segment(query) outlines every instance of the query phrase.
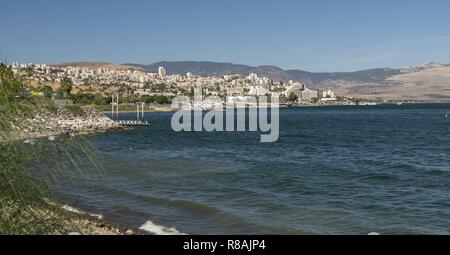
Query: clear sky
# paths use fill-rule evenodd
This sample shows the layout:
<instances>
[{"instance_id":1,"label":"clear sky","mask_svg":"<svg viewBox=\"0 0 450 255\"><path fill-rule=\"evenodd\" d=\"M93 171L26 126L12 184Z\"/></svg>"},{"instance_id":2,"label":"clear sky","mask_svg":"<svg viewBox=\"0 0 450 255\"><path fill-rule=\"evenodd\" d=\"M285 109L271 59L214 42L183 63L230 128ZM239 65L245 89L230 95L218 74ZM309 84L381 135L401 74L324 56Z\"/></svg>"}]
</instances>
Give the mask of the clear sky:
<instances>
[{"instance_id":1,"label":"clear sky","mask_svg":"<svg viewBox=\"0 0 450 255\"><path fill-rule=\"evenodd\" d=\"M145 64L166 60L203 60L254 65L274 65L289 69L301 69L311 71L348 71L380 67L401 67L432 62L450 63L450 0L379 0L375 1L355 0L314 0L307 1L289 0L236 0L218 1L214 0L106 1L94 0L62 1L40 0L36 1L3 1L0 8L0 56L7 57L8 62L56 63L74 61L104 61L116 63L131 62Z\"/></svg>"}]
</instances>

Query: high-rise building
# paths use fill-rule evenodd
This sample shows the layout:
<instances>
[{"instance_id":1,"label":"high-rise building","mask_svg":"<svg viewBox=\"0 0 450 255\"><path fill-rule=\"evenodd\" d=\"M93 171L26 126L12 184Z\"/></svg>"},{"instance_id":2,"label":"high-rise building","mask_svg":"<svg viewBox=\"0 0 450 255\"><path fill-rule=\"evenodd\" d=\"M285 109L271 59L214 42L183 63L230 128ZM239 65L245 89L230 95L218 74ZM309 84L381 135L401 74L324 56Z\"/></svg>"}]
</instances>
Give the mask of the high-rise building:
<instances>
[{"instance_id":1,"label":"high-rise building","mask_svg":"<svg viewBox=\"0 0 450 255\"><path fill-rule=\"evenodd\" d=\"M159 76L162 78L164 78L166 75L166 69L162 66L161 65L158 69Z\"/></svg>"},{"instance_id":2,"label":"high-rise building","mask_svg":"<svg viewBox=\"0 0 450 255\"><path fill-rule=\"evenodd\" d=\"M258 79L258 75L254 73L250 73L247 78L248 80L253 82L257 80Z\"/></svg>"}]
</instances>

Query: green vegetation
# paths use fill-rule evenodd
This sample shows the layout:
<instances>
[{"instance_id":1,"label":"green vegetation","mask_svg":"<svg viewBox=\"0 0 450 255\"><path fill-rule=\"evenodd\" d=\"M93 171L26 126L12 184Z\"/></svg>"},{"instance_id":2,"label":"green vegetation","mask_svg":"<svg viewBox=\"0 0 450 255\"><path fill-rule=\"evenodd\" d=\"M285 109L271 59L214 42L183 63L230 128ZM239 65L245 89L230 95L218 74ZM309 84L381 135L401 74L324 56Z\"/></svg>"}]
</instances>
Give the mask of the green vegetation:
<instances>
[{"instance_id":1,"label":"green vegetation","mask_svg":"<svg viewBox=\"0 0 450 255\"><path fill-rule=\"evenodd\" d=\"M33 75L33 68L32 67L28 67L27 66L26 71L28 77L32 77Z\"/></svg>"},{"instance_id":2,"label":"green vegetation","mask_svg":"<svg viewBox=\"0 0 450 255\"><path fill-rule=\"evenodd\" d=\"M24 96L26 90L22 81L13 76L12 71L3 64L0 64L0 234L43 234L66 233L70 231L77 231L77 226L70 222L68 213L49 204L46 200L52 198L47 186L55 180L63 177L68 178L78 176L84 172L88 164L101 169L94 156L95 149L88 142L81 138L72 138L62 139L55 142L49 142L45 140L37 140L32 144L26 144L20 140L14 127L20 126L20 121L33 115L33 110L39 106L28 97ZM46 106L53 110L53 106Z\"/></svg>"},{"instance_id":3,"label":"green vegetation","mask_svg":"<svg viewBox=\"0 0 450 255\"><path fill-rule=\"evenodd\" d=\"M48 86L44 86L42 87L38 90L44 94L44 97L48 98L52 98L53 94L54 93L52 88Z\"/></svg>"},{"instance_id":4,"label":"green vegetation","mask_svg":"<svg viewBox=\"0 0 450 255\"><path fill-rule=\"evenodd\" d=\"M337 102L345 102L346 100L346 98L341 96L337 96L336 99Z\"/></svg>"},{"instance_id":5,"label":"green vegetation","mask_svg":"<svg viewBox=\"0 0 450 255\"><path fill-rule=\"evenodd\" d=\"M39 106L51 113L56 114L58 109L57 108L53 103L47 103L45 104L41 104L43 105Z\"/></svg>"},{"instance_id":6,"label":"green vegetation","mask_svg":"<svg viewBox=\"0 0 450 255\"><path fill-rule=\"evenodd\" d=\"M71 79L67 77L64 77L61 82L61 88L64 93L64 97L67 98L69 98L70 97L73 85L73 83Z\"/></svg>"},{"instance_id":7,"label":"green vegetation","mask_svg":"<svg viewBox=\"0 0 450 255\"><path fill-rule=\"evenodd\" d=\"M111 96L105 97L98 93L94 94L90 93L78 93L70 96L70 98L75 104L88 105L95 105L99 106L104 105L109 105L112 101ZM119 98L120 102L126 104L133 104L137 102L144 102L148 104L154 104L152 103L161 104L170 104L172 99L172 98L162 95L144 95L139 97L134 95L128 96L123 96Z\"/></svg>"},{"instance_id":8,"label":"green vegetation","mask_svg":"<svg viewBox=\"0 0 450 255\"><path fill-rule=\"evenodd\" d=\"M64 95L64 91L60 88L56 90L54 94L54 98L57 99L65 99Z\"/></svg>"},{"instance_id":9,"label":"green vegetation","mask_svg":"<svg viewBox=\"0 0 450 255\"><path fill-rule=\"evenodd\" d=\"M76 116L85 116L86 114L84 110L78 105L66 105L65 108L66 109L72 114Z\"/></svg>"},{"instance_id":10,"label":"green vegetation","mask_svg":"<svg viewBox=\"0 0 450 255\"><path fill-rule=\"evenodd\" d=\"M122 96L119 98L121 111L136 111L136 103L141 102L146 103L146 108L151 108L151 105L156 104L162 105L171 103L173 97L169 97L162 95L145 95L139 96L132 94L128 96ZM75 105L88 105L100 111L111 111L111 104L112 100L111 96L103 96L99 93L94 94L92 93L79 93L70 95L70 100L72 100ZM76 114L79 113L74 109L70 109L71 111L74 110L76 111L72 113Z\"/></svg>"},{"instance_id":11,"label":"green vegetation","mask_svg":"<svg viewBox=\"0 0 450 255\"><path fill-rule=\"evenodd\" d=\"M140 101L144 102L148 104L154 103L161 104L168 104L171 102L171 98L166 97L168 96L158 95L151 96L145 95L144 95L140 97Z\"/></svg>"},{"instance_id":12,"label":"green vegetation","mask_svg":"<svg viewBox=\"0 0 450 255\"><path fill-rule=\"evenodd\" d=\"M111 97L104 97L99 93L94 94L90 93L78 93L70 96L70 98L75 104L86 105L108 105L112 102Z\"/></svg>"},{"instance_id":13,"label":"green vegetation","mask_svg":"<svg viewBox=\"0 0 450 255\"><path fill-rule=\"evenodd\" d=\"M122 111L129 111L133 112L136 111L136 105L134 104L121 104L119 110ZM111 111L111 105L92 105L90 106L99 111L107 112Z\"/></svg>"},{"instance_id":14,"label":"green vegetation","mask_svg":"<svg viewBox=\"0 0 450 255\"><path fill-rule=\"evenodd\" d=\"M288 101L293 102L297 101L298 100L298 96L293 93L290 93L287 99Z\"/></svg>"}]
</instances>

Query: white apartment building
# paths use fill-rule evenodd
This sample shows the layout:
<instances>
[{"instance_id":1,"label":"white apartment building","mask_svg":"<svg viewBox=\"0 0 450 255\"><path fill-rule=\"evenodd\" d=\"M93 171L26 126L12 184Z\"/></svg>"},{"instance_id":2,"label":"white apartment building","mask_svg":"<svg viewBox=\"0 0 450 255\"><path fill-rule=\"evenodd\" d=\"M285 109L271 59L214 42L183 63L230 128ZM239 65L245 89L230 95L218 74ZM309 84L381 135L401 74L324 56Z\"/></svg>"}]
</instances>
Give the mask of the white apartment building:
<instances>
[{"instance_id":1,"label":"white apartment building","mask_svg":"<svg viewBox=\"0 0 450 255\"><path fill-rule=\"evenodd\" d=\"M307 100L311 100L317 98L318 98L318 91L316 90L312 90L307 88L303 88L305 89L301 92L301 99L307 101Z\"/></svg>"},{"instance_id":2,"label":"white apartment building","mask_svg":"<svg viewBox=\"0 0 450 255\"><path fill-rule=\"evenodd\" d=\"M158 73L161 78L164 78L166 75L166 69L162 66L161 65L158 69Z\"/></svg>"},{"instance_id":3,"label":"white apartment building","mask_svg":"<svg viewBox=\"0 0 450 255\"><path fill-rule=\"evenodd\" d=\"M251 86L250 90L248 94L248 95L253 96L266 96L264 95L269 94L271 93L268 89L258 86Z\"/></svg>"}]
</instances>

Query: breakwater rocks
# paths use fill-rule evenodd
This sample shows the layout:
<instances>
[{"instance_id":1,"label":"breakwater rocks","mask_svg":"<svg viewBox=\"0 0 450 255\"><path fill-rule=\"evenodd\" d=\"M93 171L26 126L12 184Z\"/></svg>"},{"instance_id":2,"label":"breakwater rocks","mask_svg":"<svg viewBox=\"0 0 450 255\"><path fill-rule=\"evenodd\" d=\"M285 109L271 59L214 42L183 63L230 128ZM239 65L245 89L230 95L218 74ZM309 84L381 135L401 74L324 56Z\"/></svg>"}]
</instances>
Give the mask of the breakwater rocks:
<instances>
[{"instance_id":1,"label":"breakwater rocks","mask_svg":"<svg viewBox=\"0 0 450 255\"><path fill-rule=\"evenodd\" d=\"M80 107L81 111L75 112L64 106L58 106L51 111L44 108L38 108L33 111L32 117L17 121L14 128L21 138L34 138L58 135L64 134L73 135L97 133L120 130L125 130L120 125L106 116L102 113L90 107Z\"/></svg>"}]
</instances>

